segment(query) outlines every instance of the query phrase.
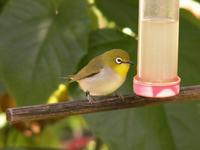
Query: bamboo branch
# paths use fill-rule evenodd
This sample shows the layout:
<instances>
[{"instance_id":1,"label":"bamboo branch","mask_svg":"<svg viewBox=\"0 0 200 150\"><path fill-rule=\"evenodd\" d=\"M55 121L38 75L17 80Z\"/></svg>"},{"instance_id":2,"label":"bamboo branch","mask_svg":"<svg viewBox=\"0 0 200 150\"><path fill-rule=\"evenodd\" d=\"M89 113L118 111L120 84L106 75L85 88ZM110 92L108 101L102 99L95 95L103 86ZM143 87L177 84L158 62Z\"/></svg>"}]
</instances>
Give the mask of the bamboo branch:
<instances>
[{"instance_id":1,"label":"bamboo branch","mask_svg":"<svg viewBox=\"0 0 200 150\"><path fill-rule=\"evenodd\" d=\"M29 106L14 108L10 108L6 110L7 119L11 124L23 121L40 120L57 118L70 116L75 115L91 113L103 111L122 109L153 105L158 104L164 104L170 102L179 102L195 100L200 100L200 85L196 85L194 86L190 86L182 87L181 90L180 94L177 96L166 98L161 98L157 99L153 98L147 98L141 97L134 95L123 95L124 99L119 99L121 98L117 96L107 97L102 97L101 100L98 100L91 104L86 100L73 101L67 102L63 102L52 104L37 105L33 106Z\"/></svg>"}]
</instances>

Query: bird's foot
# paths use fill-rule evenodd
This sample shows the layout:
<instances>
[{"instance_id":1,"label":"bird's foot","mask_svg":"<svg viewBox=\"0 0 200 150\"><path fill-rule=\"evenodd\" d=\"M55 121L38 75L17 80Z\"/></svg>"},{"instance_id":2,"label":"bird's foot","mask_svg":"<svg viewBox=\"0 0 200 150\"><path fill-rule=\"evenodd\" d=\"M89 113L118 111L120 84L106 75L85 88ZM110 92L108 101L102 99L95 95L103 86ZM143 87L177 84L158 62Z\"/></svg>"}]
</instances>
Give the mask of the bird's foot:
<instances>
[{"instance_id":1,"label":"bird's foot","mask_svg":"<svg viewBox=\"0 0 200 150\"><path fill-rule=\"evenodd\" d=\"M116 91L115 96L116 96L123 101L125 101L125 99L123 95L117 92Z\"/></svg>"},{"instance_id":2,"label":"bird's foot","mask_svg":"<svg viewBox=\"0 0 200 150\"><path fill-rule=\"evenodd\" d=\"M87 90L86 92L86 97L90 104L91 104L95 102L95 100L90 94Z\"/></svg>"}]
</instances>

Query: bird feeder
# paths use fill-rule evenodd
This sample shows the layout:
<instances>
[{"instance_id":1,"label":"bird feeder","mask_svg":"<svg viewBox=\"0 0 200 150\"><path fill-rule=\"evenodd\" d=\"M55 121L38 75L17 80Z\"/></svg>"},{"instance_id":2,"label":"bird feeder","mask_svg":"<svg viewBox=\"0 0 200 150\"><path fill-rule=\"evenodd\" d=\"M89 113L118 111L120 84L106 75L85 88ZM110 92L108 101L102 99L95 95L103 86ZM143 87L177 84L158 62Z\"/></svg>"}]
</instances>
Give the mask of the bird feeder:
<instances>
[{"instance_id":1,"label":"bird feeder","mask_svg":"<svg viewBox=\"0 0 200 150\"><path fill-rule=\"evenodd\" d=\"M179 0L140 0L139 13L139 28L138 51L138 59L137 74L134 78L134 92L138 95L148 97L153 97L157 98L174 96L178 94L180 90L180 79L177 74L178 60L178 45L179 23Z\"/></svg>"}]
</instances>

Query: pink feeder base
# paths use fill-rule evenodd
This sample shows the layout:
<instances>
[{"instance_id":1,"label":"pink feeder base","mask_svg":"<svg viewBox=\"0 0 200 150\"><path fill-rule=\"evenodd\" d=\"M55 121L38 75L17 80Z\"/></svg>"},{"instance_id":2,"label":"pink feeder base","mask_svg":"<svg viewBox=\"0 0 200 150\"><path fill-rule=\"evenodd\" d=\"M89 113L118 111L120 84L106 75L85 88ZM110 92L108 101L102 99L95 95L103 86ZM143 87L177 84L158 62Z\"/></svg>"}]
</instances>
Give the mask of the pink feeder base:
<instances>
[{"instance_id":1,"label":"pink feeder base","mask_svg":"<svg viewBox=\"0 0 200 150\"><path fill-rule=\"evenodd\" d=\"M155 98L161 98L174 96L179 94L180 90L180 79L178 76L177 79L172 82L166 83L151 83L139 81L141 80L136 76L135 75L133 82L133 86L135 94L141 96Z\"/></svg>"}]
</instances>

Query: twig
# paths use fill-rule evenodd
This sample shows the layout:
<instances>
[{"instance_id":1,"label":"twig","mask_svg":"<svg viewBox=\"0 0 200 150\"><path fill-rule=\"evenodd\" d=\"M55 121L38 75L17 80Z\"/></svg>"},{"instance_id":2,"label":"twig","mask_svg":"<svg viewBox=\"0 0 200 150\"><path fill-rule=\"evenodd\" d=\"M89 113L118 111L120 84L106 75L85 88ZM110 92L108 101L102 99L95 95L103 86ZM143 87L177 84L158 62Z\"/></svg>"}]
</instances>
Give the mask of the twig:
<instances>
[{"instance_id":1,"label":"twig","mask_svg":"<svg viewBox=\"0 0 200 150\"><path fill-rule=\"evenodd\" d=\"M200 99L200 85L196 85L194 86L190 86L182 87L181 90L180 94L177 96L166 98L159 99L151 98L147 98L141 97L134 95L124 95L123 101L119 96L106 97L102 97L101 100L98 100L91 104L86 100L73 101L67 102L63 102L52 104L37 105L14 108L10 108L6 110L7 119L11 124L14 123L24 121L39 120L50 119L75 115L91 113L103 111L122 109L129 108L145 106L153 105L158 104L163 104L169 102L173 102L177 101L178 102L196 100Z\"/></svg>"}]
</instances>

